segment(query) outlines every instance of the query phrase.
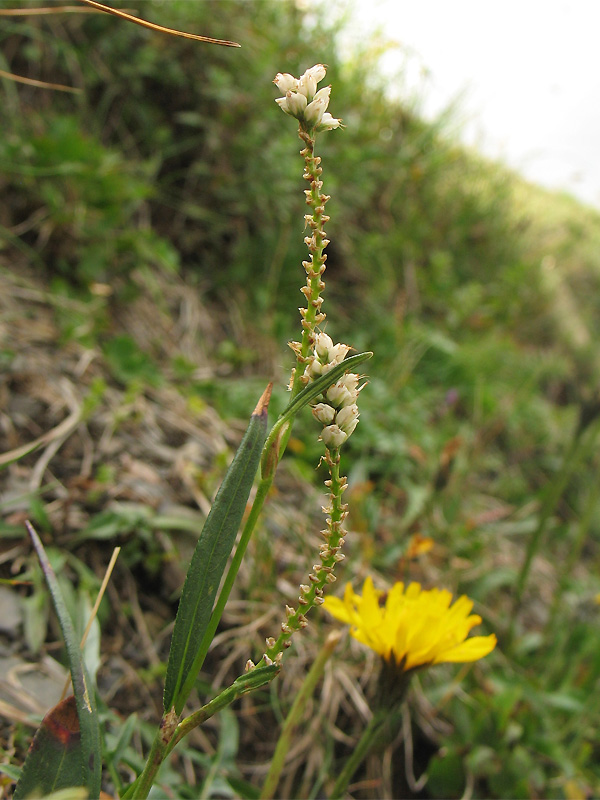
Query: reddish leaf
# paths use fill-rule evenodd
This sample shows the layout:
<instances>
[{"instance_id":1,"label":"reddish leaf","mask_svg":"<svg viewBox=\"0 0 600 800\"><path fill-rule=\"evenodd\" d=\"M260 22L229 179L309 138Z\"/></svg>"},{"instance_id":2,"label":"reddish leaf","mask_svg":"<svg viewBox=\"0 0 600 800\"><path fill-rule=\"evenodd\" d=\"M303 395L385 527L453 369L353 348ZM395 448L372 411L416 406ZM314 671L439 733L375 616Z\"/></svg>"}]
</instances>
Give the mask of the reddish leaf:
<instances>
[{"instance_id":1,"label":"reddish leaf","mask_svg":"<svg viewBox=\"0 0 600 800\"><path fill-rule=\"evenodd\" d=\"M42 796L58 789L85 785L80 728L75 698L71 695L51 709L44 718L34 737L14 795L15 800L32 796Z\"/></svg>"}]
</instances>

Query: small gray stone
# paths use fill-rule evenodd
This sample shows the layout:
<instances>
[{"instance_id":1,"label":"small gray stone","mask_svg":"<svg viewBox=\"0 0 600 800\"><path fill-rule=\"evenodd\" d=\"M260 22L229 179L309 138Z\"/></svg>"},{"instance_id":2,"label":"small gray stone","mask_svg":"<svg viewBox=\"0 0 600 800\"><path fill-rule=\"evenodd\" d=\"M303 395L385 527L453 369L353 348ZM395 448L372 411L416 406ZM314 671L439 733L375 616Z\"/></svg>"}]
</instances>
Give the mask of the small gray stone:
<instances>
[{"instance_id":1,"label":"small gray stone","mask_svg":"<svg viewBox=\"0 0 600 800\"><path fill-rule=\"evenodd\" d=\"M13 637L17 635L18 630L22 623L23 619L23 614L20 597L14 590L7 586L0 585L0 632L5 633Z\"/></svg>"}]
</instances>

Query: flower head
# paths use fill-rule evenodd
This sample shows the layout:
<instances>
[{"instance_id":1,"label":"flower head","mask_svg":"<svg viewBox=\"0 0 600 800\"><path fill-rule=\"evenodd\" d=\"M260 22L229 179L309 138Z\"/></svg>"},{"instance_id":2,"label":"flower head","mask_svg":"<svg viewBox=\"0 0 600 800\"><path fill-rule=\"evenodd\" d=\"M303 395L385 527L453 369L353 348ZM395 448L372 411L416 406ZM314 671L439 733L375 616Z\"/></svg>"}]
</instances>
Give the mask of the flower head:
<instances>
[{"instance_id":1,"label":"flower head","mask_svg":"<svg viewBox=\"0 0 600 800\"><path fill-rule=\"evenodd\" d=\"M492 652L497 642L496 635L468 637L470 629L481 623L481 617L470 613L474 602L463 595L452 604L452 596L449 591L440 589L422 590L420 583L411 583L406 589L403 583L396 583L388 593L384 603L381 602L385 593L375 590L371 577L366 577L362 595L356 594L348 583L343 598L326 597L324 607L337 619L351 625L351 635L383 657L386 662L392 662L404 672L427 665L450 662L468 662L477 660Z\"/></svg>"},{"instance_id":2,"label":"flower head","mask_svg":"<svg viewBox=\"0 0 600 800\"><path fill-rule=\"evenodd\" d=\"M317 90L317 85L326 75L326 65L318 64L309 69L298 79L288 73L278 73L273 81L278 88L286 95L275 100L285 113L295 117L309 129L326 130L331 130L341 127L341 120L333 117L327 110L331 91L331 87L327 87Z\"/></svg>"}]
</instances>

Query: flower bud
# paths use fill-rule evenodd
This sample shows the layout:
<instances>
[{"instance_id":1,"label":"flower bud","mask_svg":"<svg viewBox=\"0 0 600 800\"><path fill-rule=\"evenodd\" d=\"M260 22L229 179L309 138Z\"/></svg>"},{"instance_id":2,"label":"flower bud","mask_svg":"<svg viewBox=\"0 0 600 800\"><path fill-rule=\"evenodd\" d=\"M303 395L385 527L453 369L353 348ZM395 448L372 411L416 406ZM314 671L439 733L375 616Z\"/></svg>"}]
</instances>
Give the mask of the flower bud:
<instances>
[{"instance_id":1,"label":"flower bud","mask_svg":"<svg viewBox=\"0 0 600 800\"><path fill-rule=\"evenodd\" d=\"M340 380L350 393L358 395L358 389L359 375L355 373L346 373Z\"/></svg>"},{"instance_id":2,"label":"flower bud","mask_svg":"<svg viewBox=\"0 0 600 800\"><path fill-rule=\"evenodd\" d=\"M352 420L344 425L342 429L344 430L348 437L353 433L357 426L359 420L357 416Z\"/></svg>"},{"instance_id":3,"label":"flower bud","mask_svg":"<svg viewBox=\"0 0 600 800\"><path fill-rule=\"evenodd\" d=\"M313 103L317 101L325 103L324 111L327 108L329 101L331 93L331 86L326 86L317 91L312 101Z\"/></svg>"},{"instance_id":4,"label":"flower bud","mask_svg":"<svg viewBox=\"0 0 600 800\"><path fill-rule=\"evenodd\" d=\"M342 127L342 120L338 118L334 118L330 113L326 111L323 115L319 124L318 129L319 131L330 130L336 129Z\"/></svg>"},{"instance_id":5,"label":"flower bud","mask_svg":"<svg viewBox=\"0 0 600 800\"><path fill-rule=\"evenodd\" d=\"M355 428L358 421L358 417L359 413L357 404L354 403L341 408L336 415L336 424L349 435Z\"/></svg>"},{"instance_id":6,"label":"flower bud","mask_svg":"<svg viewBox=\"0 0 600 800\"><path fill-rule=\"evenodd\" d=\"M288 73L278 73L273 81L278 88L283 92L286 93L289 91L297 91L298 85L298 81L295 77Z\"/></svg>"},{"instance_id":7,"label":"flower bud","mask_svg":"<svg viewBox=\"0 0 600 800\"><path fill-rule=\"evenodd\" d=\"M333 346L333 341L329 335L324 332L319 332L315 338L315 351L320 360L328 362L330 359L329 355L330 351Z\"/></svg>"},{"instance_id":8,"label":"flower bud","mask_svg":"<svg viewBox=\"0 0 600 800\"><path fill-rule=\"evenodd\" d=\"M339 407L352 404L356 398L348 389L340 379L328 389L326 393L326 397L335 407Z\"/></svg>"},{"instance_id":9,"label":"flower bud","mask_svg":"<svg viewBox=\"0 0 600 800\"><path fill-rule=\"evenodd\" d=\"M324 403L319 403L312 408L312 412L316 419L324 425L329 425L332 423L336 413L334 408Z\"/></svg>"},{"instance_id":10,"label":"flower bud","mask_svg":"<svg viewBox=\"0 0 600 800\"><path fill-rule=\"evenodd\" d=\"M325 77L326 73L326 66L322 64L318 64L305 71L302 77L310 76L314 79L317 84Z\"/></svg>"},{"instance_id":11,"label":"flower bud","mask_svg":"<svg viewBox=\"0 0 600 800\"><path fill-rule=\"evenodd\" d=\"M302 94L289 91L286 94L288 113L298 118L302 117L307 105L307 98Z\"/></svg>"},{"instance_id":12,"label":"flower bud","mask_svg":"<svg viewBox=\"0 0 600 800\"><path fill-rule=\"evenodd\" d=\"M321 439L327 447L339 448L348 438L348 434L341 430L337 423L324 428L321 434Z\"/></svg>"},{"instance_id":13,"label":"flower bud","mask_svg":"<svg viewBox=\"0 0 600 800\"><path fill-rule=\"evenodd\" d=\"M330 348L329 355L329 360L335 364L341 363L345 358L349 350L351 349L350 346L342 343L339 343Z\"/></svg>"},{"instance_id":14,"label":"flower bud","mask_svg":"<svg viewBox=\"0 0 600 800\"><path fill-rule=\"evenodd\" d=\"M280 90L285 93L285 97L279 98L276 101L285 113L295 117L309 128L313 128L317 130L331 130L341 126L341 120L333 118L327 111L332 87L325 87L317 91L317 85L326 76L326 67L320 63L305 71L299 80L289 73L278 73L273 81Z\"/></svg>"},{"instance_id":15,"label":"flower bud","mask_svg":"<svg viewBox=\"0 0 600 800\"><path fill-rule=\"evenodd\" d=\"M288 101L287 96L283 96L285 97L278 98L277 97L275 101L285 113L289 114L291 113L288 107Z\"/></svg>"},{"instance_id":16,"label":"flower bud","mask_svg":"<svg viewBox=\"0 0 600 800\"><path fill-rule=\"evenodd\" d=\"M323 104L322 102L314 100L308 104L304 114L304 119L306 123L312 126L316 126L320 123L324 112Z\"/></svg>"},{"instance_id":17,"label":"flower bud","mask_svg":"<svg viewBox=\"0 0 600 800\"><path fill-rule=\"evenodd\" d=\"M298 83L297 91L301 94L308 100L313 98L317 90L317 82L312 75L308 75L308 70L300 79Z\"/></svg>"},{"instance_id":18,"label":"flower bud","mask_svg":"<svg viewBox=\"0 0 600 800\"><path fill-rule=\"evenodd\" d=\"M323 372L323 365L315 356L310 363L307 368L307 373L310 378L316 378L320 376Z\"/></svg>"},{"instance_id":19,"label":"flower bud","mask_svg":"<svg viewBox=\"0 0 600 800\"><path fill-rule=\"evenodd\" d=\"M320 123L329 103L329 99L331 91L331 87L325 87L317 92L313 99L307 106L305 113L305 119L309 124L317 125Z\"/></svg>"}]
</instances>

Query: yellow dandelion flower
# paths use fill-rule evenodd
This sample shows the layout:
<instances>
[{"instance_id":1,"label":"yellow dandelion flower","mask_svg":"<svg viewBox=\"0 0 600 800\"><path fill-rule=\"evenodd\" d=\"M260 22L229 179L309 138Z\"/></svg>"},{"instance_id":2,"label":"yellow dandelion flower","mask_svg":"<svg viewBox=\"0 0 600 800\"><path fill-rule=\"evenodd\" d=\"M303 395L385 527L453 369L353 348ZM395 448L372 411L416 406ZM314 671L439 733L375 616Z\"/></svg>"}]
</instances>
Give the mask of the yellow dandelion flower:
<instances>
[{"instance_id":1,"label":"yellow dandelion flower","mask_svg":"<svg viewBox=\"0 0 600 800\"><path fill-rule=\"evenodd\" d=\"M468 662L478 660L491 652L497 644L496 635L468 637L470 630L482 621L480 615L472 614L473 601L462 595L452 605L452 596L449 591L441 589L423 590L419 583L412 583L406 587L400 582L393 586L382 603L384 593L375 589L371 577L366 577L362 595L356 594L348 583L343 598L326 597L324 606L335 618L350 625L352 636L375 651L390 663L392 659L405 672L422 666L450 662Z\"/></svg>"}]
</instances>

